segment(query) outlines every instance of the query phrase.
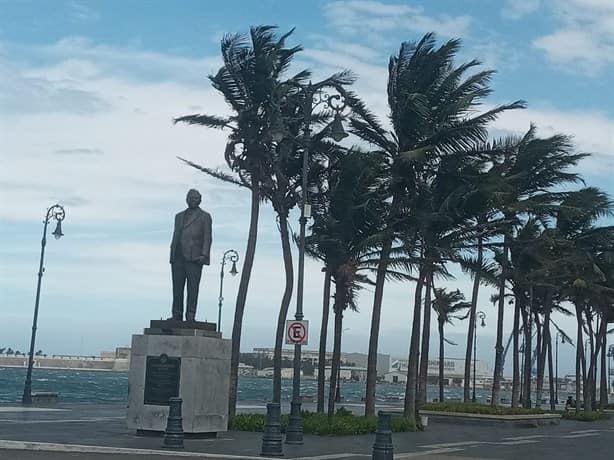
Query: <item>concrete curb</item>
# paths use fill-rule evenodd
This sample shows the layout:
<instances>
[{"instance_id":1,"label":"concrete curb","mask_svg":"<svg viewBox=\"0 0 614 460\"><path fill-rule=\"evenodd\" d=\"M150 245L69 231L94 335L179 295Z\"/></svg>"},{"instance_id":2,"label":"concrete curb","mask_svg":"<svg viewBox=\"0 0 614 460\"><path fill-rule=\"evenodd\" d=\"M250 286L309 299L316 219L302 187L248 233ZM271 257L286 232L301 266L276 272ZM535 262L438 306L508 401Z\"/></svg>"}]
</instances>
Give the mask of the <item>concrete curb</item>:
<instances>
[{"instance_id":1,"label":"concrete curb","mask_svg":"<svg viewBox=\"0 0 614 460\"><path fill-rule=\"evenodd\" d=\"M234 455L214 453L191 452L171 450L159 450L132 448L125 448L56 443L0 440L0 450L38 451L47 452L83 453L106 454L122 454L152 456L164 456L196 458L229 459L227 460L264 460L269 459L273 460L273 457ZM369 457L369 455L363 454L348 453L346 454L333 454L295 457L287 456L287 460L333 460L354 457Z\"/></svg>"},{"instance_id":2,"label":"concrete curb","mask_svg":"<svg viewBox=\"0 0 614 460\"><path fill-rule=\"evenodd\" d=\"M422 410L418 413L423 416L428 416L431 422L439 423L460 423L471 424L502 425L522 427L534 427L546 425L560 425L561 414L537 414L515 415L499 415L452 412Z\"/></svg>"}]
</instances>

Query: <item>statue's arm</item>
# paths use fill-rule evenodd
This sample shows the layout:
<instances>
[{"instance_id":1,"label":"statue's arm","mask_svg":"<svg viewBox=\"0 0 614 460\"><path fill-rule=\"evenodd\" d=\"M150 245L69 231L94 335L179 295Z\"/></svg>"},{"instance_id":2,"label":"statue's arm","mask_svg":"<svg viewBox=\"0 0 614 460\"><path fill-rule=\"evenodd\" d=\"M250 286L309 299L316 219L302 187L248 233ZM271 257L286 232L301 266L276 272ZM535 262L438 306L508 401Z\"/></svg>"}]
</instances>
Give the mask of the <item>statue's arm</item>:
<instances>
[{"instance_id":1,"label":"statue's arm","mask_svg":"<svg viewBox=\"0 0 614 460\"><path fill-rule=\"evenodd\" d=\"M202 254L205 258L205 264L209 266L210 260L210 250L212 242L212 219L208 212L205 216L203 245L202 250Z\"/></svg>"}]
</instances>

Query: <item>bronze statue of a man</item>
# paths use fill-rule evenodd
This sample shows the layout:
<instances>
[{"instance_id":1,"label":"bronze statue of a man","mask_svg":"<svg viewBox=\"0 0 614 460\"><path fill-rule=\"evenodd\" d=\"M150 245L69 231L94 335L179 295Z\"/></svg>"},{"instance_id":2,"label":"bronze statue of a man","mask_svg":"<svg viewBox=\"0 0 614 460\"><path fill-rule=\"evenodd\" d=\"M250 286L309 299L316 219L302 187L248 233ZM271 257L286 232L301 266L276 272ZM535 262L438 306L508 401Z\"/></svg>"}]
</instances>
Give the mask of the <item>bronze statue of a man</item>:
<instances>
[{"instance_id":1,"label":"bronze statue of a man","mask_svg":"<svg viewBox=\"0 0 614 460\"><path fill-rule=\"evenodd\" d=\"M186 200L188 208L175 216L174 231L170 251L170 258L172 277L173 291L172 318L181 321L183 317L184 305L184 290L187 280L187 296L186 321L195 321L199 287L202 271L202 265L210 265L210 249L212 241L212 220L211 215L200 208L201 195L196 189L190 189L187 194Z\"/></svg>"}]
</instances>

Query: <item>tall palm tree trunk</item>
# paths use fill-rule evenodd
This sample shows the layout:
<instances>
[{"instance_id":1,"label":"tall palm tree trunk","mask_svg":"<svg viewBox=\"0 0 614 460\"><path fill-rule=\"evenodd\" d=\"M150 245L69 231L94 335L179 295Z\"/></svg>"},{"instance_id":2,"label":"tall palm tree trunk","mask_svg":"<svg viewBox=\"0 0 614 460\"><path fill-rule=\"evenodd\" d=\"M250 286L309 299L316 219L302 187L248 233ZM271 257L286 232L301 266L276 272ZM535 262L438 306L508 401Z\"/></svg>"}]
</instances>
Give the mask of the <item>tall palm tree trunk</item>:
<instances>
[{"instance_id":1,"label":"tall palm tree trunk","mask_svg":"<svg viewBox=\"0 0 614 460\"><path fill-rule=\"evenodd\" d=\"M439 401L444 403L444 321L440 320L438 321L439 339Z\"/></svg>"},{"instance_id":2,"label":"tall palm tree trunk","mask_svg":"<svg viewBox=\"0 0 614 460\"><path fill-rule=\"evenodd\" d=\"M520 317L520 303L517 297L515 299L514 311L513 336L513 370L512 389L511 406L514 408L518 407L520 396L520 370L519 347Z\"/></svg>"},{"instance_id":3,"label":"tall palm tree trunk","mask_svg":"<svg viewBox=\"0 0 614 460\"><path fill-rule=\"evenodd\" d=\"M328 415L330 416L334 414L335 408L335 397L340 366L340 360L343 312L343 305L339 305L340 301L336 301L335 304L334 337L333 354L330 377L328 401ZM340 299L346 298L339 291L344 288L337 285L336 290L336 297Z\"/></svg>"},{"instance_id":4,"label":"tall palm tree trunk","mask_svg":"<svg viewBox=\"0 0 614 460\"><path fill-rule=\"evenodd\" d=\"M426 289L424 305L424 314L422 334L422 342L421 346L418 385L417 400L419 407L426 403L427 388L430 335L431 309L431 297L433 286L433 281L432 270L427 268L426 283Z\"/></svg>"},{"instance_id":5,"label":"tall palm tree trunk","mask_svg":"<svg viewBox=\"0 0 614 460\"><path fill-rule=\"evenodd\" d=\"M365 404L365 416L375 416L375 398L377 378L377 355L382 303L385 280L390 254L392 247L392 239L387 239L383 244L378 265L377 271L372 314L367 363L367 374Z\"/></svg>"},{"instance_id":6,"label":"tall palm tree trunk","mask_svg":"<svg viewBox=\"0 0 614 460\"><path fill-rule=\"evenodd\" d=\"M588 370L586 374L586 380L584 386L584 412L588 414L592 412L592 406L594 393L593 389L594 367L593 331L592 322L588 310L585 311L586 319L586 323L588 327L589 355Z\"/></svg>"},{"instance_id":7,"label":"tall palm tree trunk","mask_svg":"<svg viewBox=\"0 0 614 460\"><path fill-rule=\"evenodd\" d=\"M281 403L281 379L282 349L285 330L285 324L292 295L293 285L293 266L287 218L287 214L279 213L279 228L281 240L285 275L285 288L283 293L277 325L274 354L273 363L274 370L273 377L273 403Z\"/></svg>"},{"instance_id":8,"label":"tall palm tree trunk","mask_svg":"<svg viewBox=\"0 0 614 460\"><path fill-rule=\"evenodd\" d=\"M601 345L600 356L601 360L600 367L601 365L600 394L600 410L603 411L608 403L608 382L606 357L607 345L607 322L604 314L604 316L602 323L602 328L600 340Z\"/></svg>"},{"instance_id":9,"label":"tall palm tree trunk","mask_svg":"<svg viewBox=\"0 0 614 460\"><path fill-rule=\"evenodd\" d=\"M235 417L236 412L238 380L238 369L240 358L240 351L242 324L246 300L255 254L256 247L259 215L260 198L260 194L258 186L254 185L251 190L251 206L247 245L241 275L236 302L232 334L231 355L230 381L229 386L229 405L228 410L229 418Z\"/></svg>"},{"instance_id":10,"label":"tall palm tree trunk","mask_svg":"<svg viewBox=\"0 0 614 460\"><path fill-rule=\"evenodd\" d=\"M471 402L471 389L470 385L471 379L472 360L474 339L474 334L476 334L476 315L481 276L478 270L474 274L470 312L469 313L469 320L465 358L464 375L464 384L463 399L465 403ZM477 263L480 267L483 262L483 239L480 235L477 242ZM473 360L477 359L473 356Z\"/></svg>"},{"instance_id":11,"label":"tall palm tree trunk","mask_svg":"<svg viewBox=\"0 0 614 460\"><path fill-rule=\"evenodd\" d=\"M545 361L544 359L545 355L542 351L543 344L542 343L543 339L543 335L542 326L540 323L539 315L536 311L534 315L537 334L536 353L537 364L536 393L536 408L541 408L541 403L543 384L543 380L545 367L544 365Z\"/></svg>"},{"instance_id":12,"label":"tall palm tree trunk","mask_svg":"<svg viewBox=\"0 0 614 460\"><path fill-rule=\"evenodd\" d=\"M415 421L416 417L416 400L417 386L418 366L420 339L420 325L421 307L422 293L424 278L424 274L420 272L415 289L413 320L412 327L408 360L408 372L405 391L404 410L404 415L411 420Z\"/></svg>"},{"instance_id":13,"label":"tall palm tree trunk","mask_svg":"<svg viewBox=\"0 0 614 460\"><path fill-rule=\"evenodd\" d=\"M330 306L331 274L329 270L325 269L323 296L323 301L322 318L320 335L318 361L317 402L317 412L324 412L325 381L326 349L327 339L327 334Z\"/></svg>"},{"instance_id":14,"label":"tall palm tree trunk","mask_svg":"<svg viewBox=\"0 0 614 460\"><path fill-rule=\"evenodd\" d=\"M524 339L525 346L524 349L524 377L522 397L522 404L524 408L531 408L531 383L532 345L532 320L529 306L528 311L525 316Z\"/></svg>"},{"instance_id":15,"label":"tall palm tree trunk","mask_svg":"<svg viewBox=\"0 0 614 460\"><path fill-rule=\"evenodd\" d=\"M584 359L584 353L582 327L583 324L581 307L577 302L575 306L576 312L577 329L576 348L576 389L575 393L576 405L576 413L579 413L581 397L581 389L583 385L582 362Z\"/></svg>"},{"instance_id":16,"label":"tall palm tree trunk","mask_svg":"<svg viewBox=\"0 0 614 460\"><path fill-rule=\"evenodd\" d=\"M500 401L501 382L503 373L503 354L504 350L503 343L504 314L505 302L505 291L507 275L507 269L509 253L509 249L510 235L508 230L504 236L502 268L501 280L499 284L499 292L498 307L496 340L495 353L495 360L492 391L491 406L497 406Z\"/></svg>"}]
</instances>

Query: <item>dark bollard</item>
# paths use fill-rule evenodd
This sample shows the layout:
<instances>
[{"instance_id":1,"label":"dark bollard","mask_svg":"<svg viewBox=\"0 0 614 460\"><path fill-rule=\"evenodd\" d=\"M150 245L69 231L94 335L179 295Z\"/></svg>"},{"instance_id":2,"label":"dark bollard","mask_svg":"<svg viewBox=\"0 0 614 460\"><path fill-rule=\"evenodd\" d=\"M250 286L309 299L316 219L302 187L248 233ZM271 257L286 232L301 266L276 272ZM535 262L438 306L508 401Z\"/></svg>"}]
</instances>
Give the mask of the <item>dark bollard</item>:
<instances>
[{"instance_id":1,"label":"dark bollard","mask_svg":"<svg viewBox=\"0 0 614 460\"><path fill-rule=\"evenodd\" d=\"M291 411L289 417L288 425L286 431L286 443L289 444L303 445L303 429L301 413L301 403L292 401L291 404Z\"/></svg>"},{"instance_id":2,"label":"dark bollard","mask_svg":"<svg viewBox=\"0 0 614 460\"><path fill-rule=\"evenodd\" d=\"M169 413L164 437L163 446L167 448L184 449L184 434L182 424L182 399L178 397L171 397L169 400Z\"/></svg>"},{"instance_id":3,"label":"dark bollard","mask_svg":"<svg viewBox=\"0 0 614 460\"><path fill-rule=\"evenodd\" d=\"M283 456L281 426L280 422L281 414L281 408L279 403L267 403L267 410L262 441L261 456Z\"/></svg>"},{"instance_id":4,"label":"dark bollard","mask_svg":"<svg viewBox=\"0 0 614 460\"><path fill-rule=\"evenodd\" d=\"M391 424L391 414L381 411L378 412L376 434L372 452L372 460L393 460L393 450Z\"/></svg>"}]
</instances>

